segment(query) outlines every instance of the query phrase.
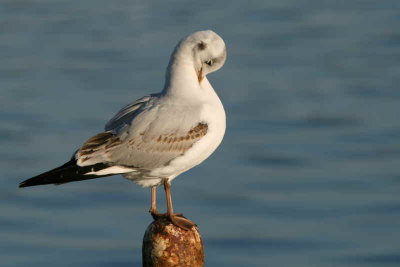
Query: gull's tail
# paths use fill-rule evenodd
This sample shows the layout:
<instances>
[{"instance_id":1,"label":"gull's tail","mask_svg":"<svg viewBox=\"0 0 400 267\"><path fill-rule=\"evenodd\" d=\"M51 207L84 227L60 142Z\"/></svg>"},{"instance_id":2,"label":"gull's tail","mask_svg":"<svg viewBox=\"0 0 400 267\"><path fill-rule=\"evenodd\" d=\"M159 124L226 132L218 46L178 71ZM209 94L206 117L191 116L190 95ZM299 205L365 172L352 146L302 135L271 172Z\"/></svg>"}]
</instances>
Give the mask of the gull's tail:
<instances>
[{"instance_id":1,"label":"gull's tail","mask_svg":"<svg viewBox=\"0 0 400 267\"><path fill-rule=\"evenodd\" d=\"M110 165L103 163L98 163L93 165L81 167L76 164L76 159L73 158L68 162L61 166L26 180L20 183L19 187L27 187L40 185L53 184L61 184L71 182L99 178L117 174L119 173L111 173L104 170L110 169Z\"/></svg>"}]
</instances>

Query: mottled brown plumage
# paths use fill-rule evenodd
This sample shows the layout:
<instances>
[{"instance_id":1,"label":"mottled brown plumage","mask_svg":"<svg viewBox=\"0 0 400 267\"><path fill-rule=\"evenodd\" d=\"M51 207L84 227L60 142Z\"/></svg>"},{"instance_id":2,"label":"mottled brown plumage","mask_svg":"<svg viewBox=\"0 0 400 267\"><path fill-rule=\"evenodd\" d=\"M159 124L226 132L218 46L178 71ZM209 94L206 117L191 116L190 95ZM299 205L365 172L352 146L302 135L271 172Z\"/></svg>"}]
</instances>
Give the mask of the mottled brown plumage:
<instances>
[{"instance_id":1,"label":"mottled brown plumage","mask_svg":"<svg viewBox=\"0 0 400 267\"><path fill-rule=\"evenodd\" d=\"M191 128L186 134L173 133L166 133L150 139L149 141L145 140L146 133L143 132L131 139L127 144L131 146L140 151L151 152L165 152L184 153L193 146L193 144L206 135L208 130L208 125L205 123L198 123L195 127ZM81 158L81 162L83 163L87 161L99 151L107 153L116 147L120 146L123 142L119 137L115 135L110 131L106 132L100 133L88 139L83 146L79 149L78 154Z\"/></svg>"}]
</instances>

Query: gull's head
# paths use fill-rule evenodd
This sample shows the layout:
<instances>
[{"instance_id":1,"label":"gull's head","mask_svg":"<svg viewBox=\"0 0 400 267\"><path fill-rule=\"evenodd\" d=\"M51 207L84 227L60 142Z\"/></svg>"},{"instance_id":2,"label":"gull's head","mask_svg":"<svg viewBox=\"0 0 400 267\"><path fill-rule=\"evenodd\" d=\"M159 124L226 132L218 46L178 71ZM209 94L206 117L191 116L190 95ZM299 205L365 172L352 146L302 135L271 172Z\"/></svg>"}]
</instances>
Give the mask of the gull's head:
<instances>
[{"instance_id":1,"label":"gull's head","mask_svg":"<svg viewBox=\"0 0 400 267\"><path fill-rule=\"evenodd\" d=\"M204 31L199 31L192 34L188 36L181 41L176 48L175 53L175 60L177 56L178 58L183 57L190 60L193 64L193 67L197 75L198 81L200 83L206 75L219 69L222 67L226 59L226 48L225 44L223 40L219 35L214 32L210 30Z\"/></svg>"}]
</instances>

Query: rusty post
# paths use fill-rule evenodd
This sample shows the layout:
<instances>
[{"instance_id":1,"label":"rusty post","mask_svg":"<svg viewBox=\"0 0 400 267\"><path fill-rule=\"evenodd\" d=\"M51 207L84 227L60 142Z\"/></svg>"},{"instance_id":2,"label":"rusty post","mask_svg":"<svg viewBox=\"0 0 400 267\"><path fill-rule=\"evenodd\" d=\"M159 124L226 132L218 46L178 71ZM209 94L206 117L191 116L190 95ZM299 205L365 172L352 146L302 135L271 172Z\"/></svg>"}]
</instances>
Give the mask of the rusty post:
<instances>
[{"instance_id":1,"label":"rusty post","mask_svg":"<svg viewBox=\"0 0 400 267\"><path fill-rule=\"evenodd\" d=\"M199 233L197 227L193 226L190 230L185 230L173 225L166 217L159 217L150 224L145 232L143 240L142 253L143 267L200 267L204 266L204 253L202 241Z\"/></svg>"}]
</instances>

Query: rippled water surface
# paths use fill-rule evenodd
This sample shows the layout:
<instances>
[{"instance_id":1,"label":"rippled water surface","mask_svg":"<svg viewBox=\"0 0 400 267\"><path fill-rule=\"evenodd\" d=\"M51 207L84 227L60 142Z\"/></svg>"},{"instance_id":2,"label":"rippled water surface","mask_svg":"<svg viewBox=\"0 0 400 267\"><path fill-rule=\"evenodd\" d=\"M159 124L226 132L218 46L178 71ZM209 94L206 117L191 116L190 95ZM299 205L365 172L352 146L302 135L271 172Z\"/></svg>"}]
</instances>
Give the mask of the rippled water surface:
<instances>
[{"instance_id":1,"label":"rippled water surface","mask_svg":"<svg viewBox=\"0 0 400 267\"><path fill-rule=\"evenodd\" d=\"M400 29L399 1L342 1L292 0L246 1L87 1L9 0L0 2L0 266L78 266L141 266L141 238L151 219L148 213L150 192L120 177L107 178L64 185L17 189L20 181L63 163L90 136L100 131L107 120L122 106L144 95L162 89L165 68L171 51L179 39L194 31L210 28L219 33L227 42L229 58L224 68L208 77L224 103L228 116L228 128L223 144L209 160L173 181L174 208L198 223L205 245L207 266L400 266L400 122Z\"/></svg>"}]
</instances>

